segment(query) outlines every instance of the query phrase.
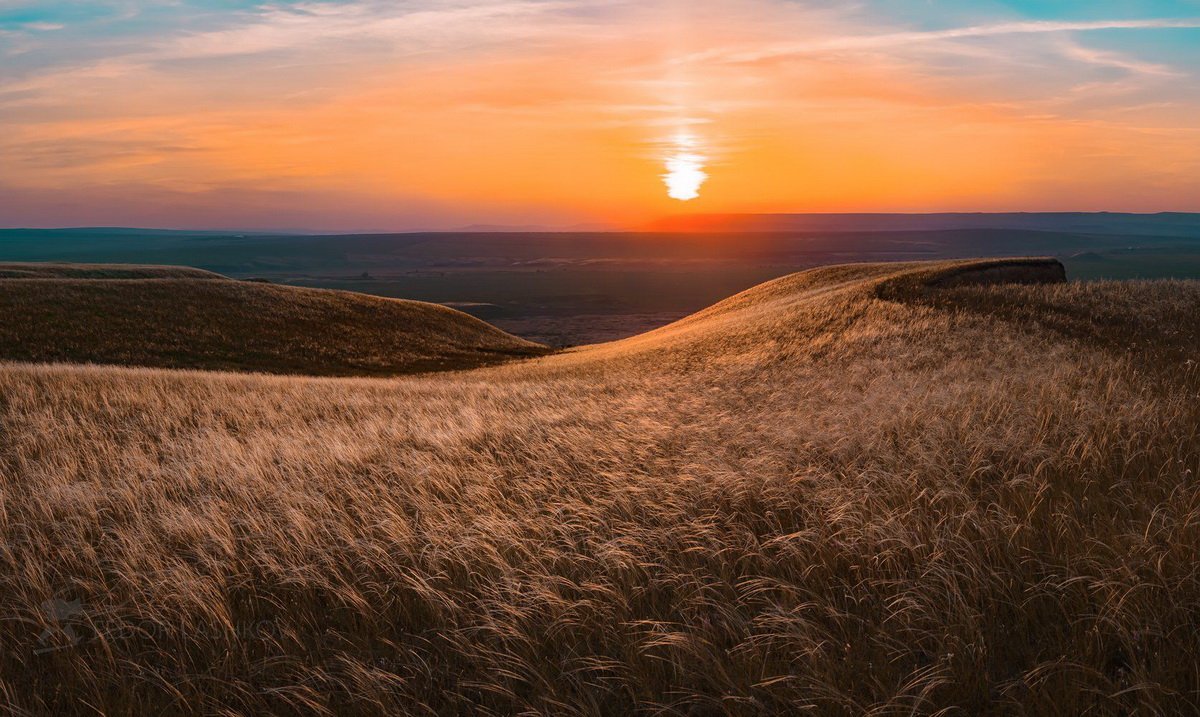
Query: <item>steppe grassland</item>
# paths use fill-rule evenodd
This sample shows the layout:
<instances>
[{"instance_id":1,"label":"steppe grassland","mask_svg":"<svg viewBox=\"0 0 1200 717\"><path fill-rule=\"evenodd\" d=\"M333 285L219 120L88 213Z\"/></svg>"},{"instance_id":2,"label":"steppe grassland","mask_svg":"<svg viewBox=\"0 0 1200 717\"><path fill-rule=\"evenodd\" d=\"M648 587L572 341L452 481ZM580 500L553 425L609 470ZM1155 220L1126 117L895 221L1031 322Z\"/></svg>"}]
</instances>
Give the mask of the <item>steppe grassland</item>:
<instances>
[{"instance_id":1,"label":"steppe grassland","mask_svg":"<svg viewBox=\"0 0 1200 717\"><path fill-rule=\"evenodd\" d=\"M472 373L393 380L306 379L136 370L9 365L0 369L3 428L0 581L2 690L15 711L382 712L761 713L811 708L834 714L964 711L1048 714L1200 710L1195 628L1200 621L1200 489L1200 374L1194 364L1200 289L1187 283L964 287L901 300L880 299L877 282L901 266L806 273L742 295L683 324L624 342ZM36 655L30 649L49 622L39 606L51 599L80 599L86 616L78 644Z\"/></svg>"}]
</instances>

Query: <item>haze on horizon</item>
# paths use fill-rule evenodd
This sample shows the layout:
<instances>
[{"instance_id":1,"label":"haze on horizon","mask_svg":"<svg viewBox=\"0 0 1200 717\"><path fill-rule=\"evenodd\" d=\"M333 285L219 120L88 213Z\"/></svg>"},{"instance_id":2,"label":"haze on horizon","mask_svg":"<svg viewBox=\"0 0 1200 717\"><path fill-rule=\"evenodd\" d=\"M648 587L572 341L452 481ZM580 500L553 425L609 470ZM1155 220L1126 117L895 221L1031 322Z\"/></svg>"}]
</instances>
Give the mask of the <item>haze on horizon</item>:
<instances>
[{"instance_id":1,"label":"haze on horizon","mask_svg":"<svg viewBox=\"0 0 1200 717\"><path fill-rule=\"evenodd\" d=\"M339 2L164 2L0 2L0 226L300 227L314 230L447 228L476 223L633 225L676 212L1003 211L1198 211L1200 201L1200 0L1070 2L877 0L840 4L778 0L638 1L632 0L347 0Z\"/></svg>"}]
</instances>

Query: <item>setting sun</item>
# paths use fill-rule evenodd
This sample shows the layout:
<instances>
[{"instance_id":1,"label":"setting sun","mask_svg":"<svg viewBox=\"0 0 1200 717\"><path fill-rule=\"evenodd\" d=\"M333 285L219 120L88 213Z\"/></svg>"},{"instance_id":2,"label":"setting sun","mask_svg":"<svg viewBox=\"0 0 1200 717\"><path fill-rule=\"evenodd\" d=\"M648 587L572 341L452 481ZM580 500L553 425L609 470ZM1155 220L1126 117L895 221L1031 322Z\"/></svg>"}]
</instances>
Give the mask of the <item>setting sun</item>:
<instances>
[{"instance_id":1,"label":"setting sun","mask_svg":"<svg viewBox=\"0 0 1200 717\"><path fill-rule=\"evenodd\" d=\"M672 139L672 152L665 160L666 172L663 176L670 198L682 201L689 201L698 198L700 188L709 177L704 170L705 157L698 150L698 141L693 135L681 133Z\"/></svg>"}]
</instances>

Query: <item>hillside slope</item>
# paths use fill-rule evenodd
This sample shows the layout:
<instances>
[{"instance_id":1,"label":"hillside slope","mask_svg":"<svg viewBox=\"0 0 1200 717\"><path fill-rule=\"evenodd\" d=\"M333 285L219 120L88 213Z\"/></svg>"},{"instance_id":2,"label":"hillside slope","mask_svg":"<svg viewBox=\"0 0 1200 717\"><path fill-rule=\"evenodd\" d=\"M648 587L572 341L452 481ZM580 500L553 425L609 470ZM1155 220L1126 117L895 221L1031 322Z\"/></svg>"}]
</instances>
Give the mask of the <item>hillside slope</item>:
<instances>
[{"instance_id":1,"label":"hillside slope","mask_svg":"<svg viewBox=\"0 0 1200 717\"><path fill-rule=\"evenodd\" d=\"M546 353L546 348L507 334L466 314L433 304L380 298L354 293L202 278L140 279L0 279L0 360L116 364L134 366L332 375L385 375L475 367ZM98 273L110 277L115 271L103 270Z\"/></svg>"},{"instance_id":2,"label":"hillside slope","mask_svg":"<svg viewBox=\"0 0 1200 717\"><path fill-rule=\"evenodd\" d=\"M385 380L277 377L65 366L0 365L0 615L0 693L16 713L83 713L847 715L934 714L1186 714L1200 711L1195 629L1200 622L1200 368L1200 283L1064 283L1054 261L832 266L779 279L646 336L481 370Z\"/></svg>"},{"instance_id":3,"label":"hillside slope","mask_svg":"<svg viewBox=\"0 0 1200 717\"><path fill-rule=\"evenodd\" d=\"M229 280L225 277L205 270L182 266L139 265L135 264L96 264L40 262L0 262L0 279L29 279L33 278L50 279L192 279Z\"/></svg>"}]
</instances>

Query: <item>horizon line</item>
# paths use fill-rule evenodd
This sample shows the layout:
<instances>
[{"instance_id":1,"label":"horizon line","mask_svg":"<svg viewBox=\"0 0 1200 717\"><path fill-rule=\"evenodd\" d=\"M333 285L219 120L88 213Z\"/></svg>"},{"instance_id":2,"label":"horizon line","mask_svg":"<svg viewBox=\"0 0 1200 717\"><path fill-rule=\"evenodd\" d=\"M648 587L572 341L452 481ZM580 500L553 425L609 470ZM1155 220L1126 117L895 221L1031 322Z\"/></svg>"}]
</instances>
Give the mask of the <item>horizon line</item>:
<instances>
[{"instance_id":1,"label":"horizon line","mask_svg":"<svg viewBox=\"0 0 1200 717\"><path fill-rule=\"evenodd\" d=\"M1014 210L1008 211L954 210L950 211L910 211L792 212L707 212L667 215L630 227L582 228L589 223L581 222L579 226L480 224L449 228L356 228L334 229L217 227L183 227L103 225L13 226L0 226L0 231L108 231L238 234L262 236L320 236L394 234L519 234L542 233L564 234L633 233L665 233L649 227L665 222L720 218L775 217L890 217L983 216L1062 216L1069 215L1154 217L1169 215L1200 216L1200 211L1176 210L1142 211L1102 210L1060 210L1042 211Z\"/></svg>"}]
</instances>

